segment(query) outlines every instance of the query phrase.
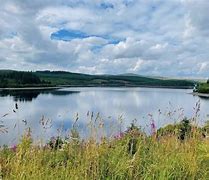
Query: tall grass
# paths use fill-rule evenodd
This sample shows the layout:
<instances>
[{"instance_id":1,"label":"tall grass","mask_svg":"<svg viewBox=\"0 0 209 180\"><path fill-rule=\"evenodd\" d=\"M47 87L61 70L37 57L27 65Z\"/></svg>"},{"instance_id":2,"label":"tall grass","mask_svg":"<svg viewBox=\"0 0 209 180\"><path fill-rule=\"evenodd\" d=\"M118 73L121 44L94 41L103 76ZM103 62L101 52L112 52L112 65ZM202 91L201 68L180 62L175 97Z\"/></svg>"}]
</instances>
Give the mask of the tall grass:
<instances>
[{"instance_id":1,"label":"tall grass","mask_svg":"<svg viewBox=\"0 0 209 180\"><path fill-rule=\"evenodd\" d=\"M17 145L11 148L5 146L0 151L0 179L45 179L89 179L93 180L102 179L159 179L209 179L209 139L207 138L209 127L207 124L203 129L191 124L190 120L184 119L181 123L164 127L157 131L152 123L151 129L153 128L151 135L147 135L138 127L132 123L130 127L125 131L119 132L116 136L108 137L104 134L102 134L97 133L102 131L103 123L97 123L91 119L91 134L88 139L81 139L75 123L67 139L61 138L60 136L52 139L44 146L39 146L33 143L30 130L27 130L25 134Z\"/></svg>"}]
</instances>

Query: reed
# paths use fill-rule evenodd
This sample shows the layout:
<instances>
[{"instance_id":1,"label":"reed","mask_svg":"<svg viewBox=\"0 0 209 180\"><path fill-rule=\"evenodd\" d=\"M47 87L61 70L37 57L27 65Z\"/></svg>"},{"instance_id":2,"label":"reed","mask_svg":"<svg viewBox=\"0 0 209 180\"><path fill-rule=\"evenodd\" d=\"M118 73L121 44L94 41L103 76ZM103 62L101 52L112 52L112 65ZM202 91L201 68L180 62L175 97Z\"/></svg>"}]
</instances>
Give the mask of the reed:
<instances>
[{"instance_id":1,"label":"reed","mask_svg":"<svg viewBox=\"0 0 209 180\"><path fill-rule=\"evenodd\" d=\"M19 143L13 147L3 147L0 151L0 177L4 179L92 179L167 179L209 179L209 152L208 125L203 128L198 127L189 123L184 120L179 124L167 126L158 130L154 130L155 126L151 124L152 134L146 134L138 127L133 123L125 131L121 131L114 136L108 136L98 133L104 125L98 122L99 116L95 119L90 115L91 124L89 126L91 131L89 138L84 140L80 136L75 122L67 139L59 136L51 139L47 144L40 146L33 143L30 128L22 137Z\"/></svg>"},{"instance_id":2,"label":"reed","mask_svg":"<svg viewBox=\"0 0 209 180\"><path fill-rule=\"evenodd\" d=\"M209 122L206 122L204 127L198 126L198 121L200 109L200 102L197 102L194 108L194 117L189 119L185 118L182 113L184 109L175 110L167 112L166 118L172 118L174 123L158 129L155 123L156 121L152 114L148 114L150 125L150 133L146 133L133 121L127 129L123 131L123 117L119 115L118 123L111 123L111 128L106 125L104 120L99 113L87 112L87 119L90 123L85 127L89 130L88 137L82 138L79 131L79 115L76 114L75 120L68 136L62 137L63 126L58 132L57 137L53 137L45 143L41 140L41 144L36 144L32 138L32 133L30 128L26 128L24 135L21 137L18 143L11 147L4 146L0 148L0 179L21 179L85 179L89 180L96 179L154 179L209 179ZM40 122L44 132L51 128L53 122L49 119L42 116ZM4 121L0 121L0 133L9 133L8 129L3 125ZM17 113L19 108L16 103L14 111ZM112 134L106 132L106 129L112 129ZM2 118L6 117L9 114L4 114ZM159 109L159 116L163 113ZM46 135L42 133L44 140ZM176 113L181 114L176 117ZM114 128L115 125L120 128Z\"/></svg>"}]
</instances>

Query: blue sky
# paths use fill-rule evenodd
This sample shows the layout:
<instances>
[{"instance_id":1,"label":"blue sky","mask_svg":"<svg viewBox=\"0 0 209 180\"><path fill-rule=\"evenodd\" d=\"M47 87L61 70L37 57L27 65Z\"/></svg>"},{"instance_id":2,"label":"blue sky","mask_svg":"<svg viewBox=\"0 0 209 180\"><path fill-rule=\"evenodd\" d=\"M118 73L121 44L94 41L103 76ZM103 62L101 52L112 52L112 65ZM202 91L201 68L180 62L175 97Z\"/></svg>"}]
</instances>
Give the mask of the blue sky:
<instances>
[{"instance_id":1,"label":"blue sky","mask_svg":"<svg viewBox=\"0 0 209 180\"><path fill-rule=\"evenodd\" d=\"M2 0L0 7L0 69L6 69L29 70L62 70L85 73L96 74L110 74L133 73L144 75L171 76L180 77L209 77L209 1L207 0L84 0L37 0L33 1L29 0Z\"/></svg>"}]
</instances>

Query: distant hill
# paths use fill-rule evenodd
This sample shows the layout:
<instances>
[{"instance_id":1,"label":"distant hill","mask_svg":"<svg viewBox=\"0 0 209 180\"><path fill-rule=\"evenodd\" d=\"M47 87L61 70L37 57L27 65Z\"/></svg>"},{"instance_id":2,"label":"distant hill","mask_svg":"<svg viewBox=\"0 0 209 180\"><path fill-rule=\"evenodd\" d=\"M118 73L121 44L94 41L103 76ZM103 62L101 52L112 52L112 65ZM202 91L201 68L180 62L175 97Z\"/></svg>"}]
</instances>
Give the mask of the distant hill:
<instances>
[{"instance_id":1,"label":"distant hill","mask_svg":"<svg viewBox=\"0 0 209 180\"><path fill-rule=\"evenodd\" d=\"M190 88L194 86L194 81L185 80L171 79L161 79L149 77L133 74L108 75L92 75L76 73L61 71L38 71L35 73L39 78L40 76L40 79L55 85L59 85L78 86L100 86L102 87L107 86L116 87L120 86L125 87L140 87L144 86L149 87L165 87L186 88Z\"/></svg>"},{"instance_id":2,"label":"distant hill","mask_svg":"<svg viewBox=\"0 0 209 180\"><path fill-rule=\"evenodd\" d=\"M70 86L101 87L156 87L179 88L192 88L194 85L194 81L187 80L171 79L156 78L137 75L135 74L108 75L92 75L79 73L75 73L63 71L44 71L28 72L8 70L0 70L0 87L15 87L50 86Z\"/></svg>"},{"instance_id":3,"label":"distant hill","mask_svg":"<svg viewBox=\"0 0 209 180\"><path fill-rule=\"evenodd\" d=\"M140 76L140 75L133 73L126 73L122 74L117 74L120 76Z\"/></svg>"},{"instance_id":4,"label":"distant hill","mask_svg":"<svg viewBox=\"0 0 209 180\"><path fill-rule=\"evenodd\" d=\"M13 87L24 87L35 86L39 85L44 84L40 79L38 76L37 76L32 72L24 72L9 70L1 70L0 73L0 88Z\"/></svg>"}]
</instances>

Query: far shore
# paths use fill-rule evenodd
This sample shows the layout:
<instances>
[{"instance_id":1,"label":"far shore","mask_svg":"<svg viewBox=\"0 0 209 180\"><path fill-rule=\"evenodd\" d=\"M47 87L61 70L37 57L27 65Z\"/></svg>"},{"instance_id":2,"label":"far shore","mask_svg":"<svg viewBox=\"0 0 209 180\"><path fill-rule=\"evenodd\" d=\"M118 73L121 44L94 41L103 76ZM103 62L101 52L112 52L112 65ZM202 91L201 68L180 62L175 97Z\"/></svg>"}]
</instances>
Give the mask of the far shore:
<instances>
[{"instance_id":1,"label":"far shore","mask_svg":"<svg viewBox=\"0 0 209 180\"><path fill-rule=\"evenodd\" d=\"M88 87L103 88L138 88L136 87L141 88L163 88L167 89L165 88L170 89L193 89L193 87L191 86L158 86L142 85L137 85L139 86L135 85L109 85L103 86L87 85L84 86L80 85L59 85L56 87L65 88L70 88L70 87L74 88L78 87L78 88L82 87L80 88L84 87L82 88Z\"/></svg>"},{"instance_id":2,"label":"far shore","mask_svg":"<svg viewBox=\"0 0 209 180\"><path fill-rule=\"evenodd\" d=\"M0 91L5 90L53 90L62 88L60 87L22 87L20 88L0 88Z\"/></svg>"},{"instance_id":3,"label":"far shore","mask_svg":"<svg viewBox=\"0 0 209 180\"><path fill-rule=\"evenodd\" d=\"M191 95L202 97L209 98L209 94L201 93L195 92L190 93L188 94L193 94Z\"/></svg>"},{"instance_id":4,"label":"far shore","mask_svg":"<svg viewBox=\"0 0 209 180\"><path fill-rule=\"evenodd\" d=\"M111 85L103 86L87 85L84 86L80 85L56 85L58 86L46 87L47 86L40 87L42 86L38 87L17 87L11 88L13 87L4 88L0 88L0 91L7 90L53 90L65 88L77 88L75 87L80 88L90 87L101 88L132 88L130 87L134 88L138 88L136 87L143 88L156 88L179 89L193 89L193 87L187 86L157 86L141 85L137 86L131 85L121 86Z\"/></svg>"}]
</instances>

